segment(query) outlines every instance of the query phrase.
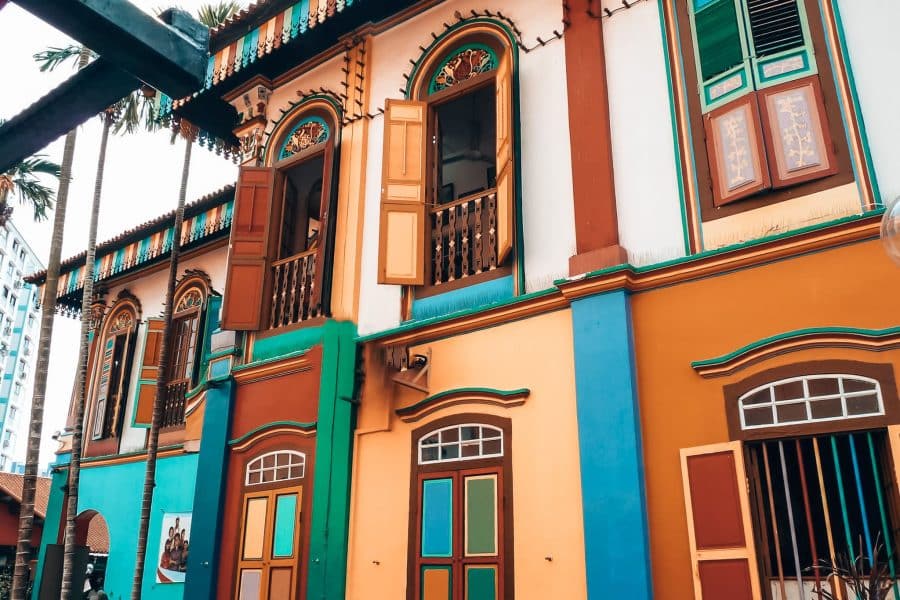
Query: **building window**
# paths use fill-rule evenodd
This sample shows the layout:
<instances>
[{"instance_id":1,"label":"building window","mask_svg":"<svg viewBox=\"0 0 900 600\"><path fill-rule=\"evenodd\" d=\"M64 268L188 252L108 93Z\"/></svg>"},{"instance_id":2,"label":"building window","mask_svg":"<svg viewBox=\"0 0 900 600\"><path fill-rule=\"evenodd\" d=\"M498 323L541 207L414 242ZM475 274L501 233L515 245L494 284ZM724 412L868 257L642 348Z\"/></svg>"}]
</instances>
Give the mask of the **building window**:
<instances>
[{"instance_id":1,"label":"building window","mask_svg":"<svg viewBox=\"0 0 900 600\"><path fill-rule=\"evenodd\" d=\"M9 300L9 306L14 308L17 304L17 296L13 295L10 295Z\"/></svg>"},{"instance_id":2,"label":"building window","mask_svg":"<svg viewBox=\"0 0 900 600\"><path fill-rule=\"evenodd\" d=\"M510 597L511 562L506 557L512 550L511 510L509 452L503 445L510 423L506 420L484 417L490 424L471 419L441 427L439 422L414 433L414 451L418 465L415 480L411 528L415 532L414 547L409 550L411 565L409 584L414 591L413 598L427 600L432 597L489 598L496 599Z\"/></svg>"},{"instance_id":3,"label":"building window","mask_svg":"<svg viewBox=\"0 0 900 600\"><path fill-rule=\"evenodd\" d=\"M26 356L30 356L32 349L32 340L28 337L24 337L23 342L23 354Z\"/></svg>"},{"instance_id":4,"label":"building window","mask_svg":"<svg viewBox=\"0 0 900 600\"><path fill-rule=\"evenodd\" d=\"M15 423L18 412L18 408L14 406L11 406L9 410L8 417L8 418L11 423Z\"/></svg>"},{"instance_id":5,"label":"building window","mask_svg":"<svg viewBox=\"0 0 900 600\"><path fill-rule=\"evenodd\" d=\"M19 260L22 262L24 262L26 258L26 253L24 249L21 249L19 253Z\"/></svg>"},{"instance_id":6,"label":"building window","mask_svg":"<svg viewBox=\"0 0 900 600\"><path fill-rule=\"evenodd\" d=\"M302 452L292 451L276 451L262 455L247 464L245 484L249 486L299 479L305 477L306 456Z\"/></svg>"},{"instance_id":7,"label":"building window","mask_svg":"<svg viewBox=\"0 0 900 600\"><path fill-rule=\"evenodd\" d=\"M12 249L13 253L16 253L18 250L20 245L18 240L14 239L12 243Z\"/></svg>"},{"instance_id":8,"label":"building window","mask_svg":"<svg viewBox=\"0 0 900 600\"><path fill-rule=\"evenodd\" d=\"M8 262L6 272L8 276L12 277L14 273L14 265L12 262Z\"/></svg>"},{"instance_id":9,"label":"building window","mask_svg":"<svg viewBox=\"0 0 900 600\"><path fill-rule=\"evenodd\" d=\"M235 223L256 223L255 227L233 227L231 233L231 252L223 308L223 327L238 330L255 330L295 326L328 314L333 220L330 216L336 197L337 166L334 162L335 149L339 143L339 116L332 105L324 101L311 101L297 108L297 114L288 117L272 131L268 148L268 161L272 167L244 167L241 172L235 202Z\"/></svg>"},{"instance_id":10,"label":"building window","mask_svg":"<svg viewBox=\"0 0 900 600\"><path fill-rule=\"evenodd\" d=\"M114 308L105 324L100 369L98 376L93 415L92 436L94 440L119 437L124 415L124 408L130 380L137 320L135 309L130 302L124 302L121 307Z\"/></svg>"},{"instance_id":11,"label":"building window","mask_svg":"<svg viewBox=\"0 0 900 600\"><path fill-rule=\"evenodd\" d=\"M778 190L831 177L845 168L838 160L844 141L840 123L832 124L824 106L836 99L831 75L818 76L830 69L826 51L816 52L813 44L822 27L818 19L807 17L805 0L688 0L678 13L690 35L683 37L691 76L695 76L700 94L690 99L698 159L707 156L698 174L702 182L708 172L709 189L703 188L701 207L707 220L770 202L797 196L798 192L778 194ZM849 182L853 173L818 184L813 191ZM760 200L728 211L713 210L751 196Z\"/></svg>"},{"instance_id":12,"label":"building window","mask_svg":"<svg viewBox=\"0 0 900 600\"><path fill-rule=\"evenodd\" d=\"M513 51L503 37L485 31L470 35L463 33L439 45L410 83L410 100L390 100L386 107L379 263L379 283L425 286L418 294L426 295L510 273L513 260L515 200L514 130Z\"/></svg>"},{"instance_id":13,"label":"building window","mask_svg":"<svg viewBox=\"0 0 900 600\"><path fill-rule=\"evenodd\" d=\"M21 383L17 382L15 382L13 387L14 391L14 397L18 398L21 394L23 387Z\"/></svg>"},{"instance_id":14,"label":"building window","mask_svg":"<svg viewBox=\"0 0 900 600\"><path fill-rule=\"evenodd\" d=\"M27 318L27 325L29 329L33 328L35 324L35 317L33 314L29 314ZM1 316L3 314L1 313L0 313Z\"/></svg>"}]
</instances>

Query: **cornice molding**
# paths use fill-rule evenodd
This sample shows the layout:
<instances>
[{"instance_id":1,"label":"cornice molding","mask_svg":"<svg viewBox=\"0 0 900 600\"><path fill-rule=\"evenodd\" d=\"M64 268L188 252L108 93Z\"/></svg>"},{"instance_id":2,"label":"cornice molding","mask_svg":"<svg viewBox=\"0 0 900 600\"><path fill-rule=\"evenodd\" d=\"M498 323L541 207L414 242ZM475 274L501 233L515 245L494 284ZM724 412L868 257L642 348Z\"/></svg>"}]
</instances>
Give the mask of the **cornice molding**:
<instances>
[{"instance_id":1,"label":"cornice molding","mask_svg":"<svg viewBox=\"0 0 900 600\"><path fill-rule=\"evenodd\" d=\"M394 411L402 421L409 423L415 422L441 409L461 404L485 404L508 408L523 405L530 394L530 389L524 388L512 390L502 390L490 388L456 388L432 395L412 405Z\"/></svg>"}]
</instances>

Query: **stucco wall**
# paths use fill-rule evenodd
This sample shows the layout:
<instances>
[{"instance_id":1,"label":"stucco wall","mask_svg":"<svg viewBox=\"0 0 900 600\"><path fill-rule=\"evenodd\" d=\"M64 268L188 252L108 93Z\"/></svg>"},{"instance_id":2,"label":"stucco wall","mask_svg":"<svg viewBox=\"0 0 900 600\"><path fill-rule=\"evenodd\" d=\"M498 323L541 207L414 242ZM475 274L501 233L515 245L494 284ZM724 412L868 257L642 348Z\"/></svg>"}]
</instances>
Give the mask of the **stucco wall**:
<instances>
[{"instance_id":1,"label":"stucco wall","mask_svg":"<svg viewBox=\"0 0 900 600\"><path fill-rule=\"evenodd\" d=\"M382 373L367 372L367 386L362 395L356 439L353 479L347 598L354 600L394 600L405 597L407 574L407 552L409 524L412 430L446 416L463 413L484 413L511 419L515 573L515 597L519 600L562 598L576 600L586 597L580 475L572 350L572 325L569 310L557 312L420 346L411 350L423 354L431 350L430 394L461 387L485 387L503 389L529 388L531 393L522 406L507 408L470 403L443 408L413 423L403 423L392 413L395 408L421 400L425 395L388 384Z\"/></svg>"}]
</instances>

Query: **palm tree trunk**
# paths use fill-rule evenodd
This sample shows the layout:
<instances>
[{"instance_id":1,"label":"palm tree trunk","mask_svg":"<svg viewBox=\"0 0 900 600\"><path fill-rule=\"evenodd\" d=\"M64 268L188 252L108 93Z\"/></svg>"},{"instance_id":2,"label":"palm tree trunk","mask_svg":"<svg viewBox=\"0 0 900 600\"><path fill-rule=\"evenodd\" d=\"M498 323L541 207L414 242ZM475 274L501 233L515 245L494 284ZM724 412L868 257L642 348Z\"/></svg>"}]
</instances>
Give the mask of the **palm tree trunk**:
<instances>
[{"instance_id":1,"label":"palm tree trunk","mask_svg":"<svg viewBox=\"0 0 900 600\"><path fill-rule=\"evenodd\" d=\"M87 368L92 322L91 306L93 297L97 228L108 140L113 120L111 113L102 116L103 126L90 219L83 288L80 336L79 362L75 385L76 395L72 439L72 449L69 467L68 490L61 596L61 600L70 600L73 595L73 582L76 545L76 523L82 447L83 426L85 407Z\"/></svg>"},{"instance_id":2,"label":"palm tree trunk","mask_svg":"<svg viewBox=\"0 0 900 600\"><path fill-rule=\"evenodd\" d=\"M25 600L29 579L29 562L32 554L31 541L33 529L35 492L43 423L43 417L54 316L56 310L57 290L68 193L71 180L77 129L73 129L66 135L61 166L48 265L43 292L40 337L38 347L29 431L23 480L23 488L19 519L19 529L11 600ZM90 52L84 47L79 58L79 70L87 64Z\"/></svg>"},{"instance_id":3,"label":"palm tree trunk","mask_svg":"<svg viewBox=\"0 0 900 600\"><path fill-rule=\"evenodd\" d=\"M191 159L193 136L189 130L186 136L182 177L175 220L164 309L164 328L162 333L160 357L155 398L153 406L151 425L147 445L147 460L137 544L137 549L132 591L131 596L132 600L140 600L142 592L142 584L147 546L147 540L155 480L159 432L164 397L168 380L170 342L174 295L181 242L181 232L184 214L186 191Z\"/></svg>"}]
</instances>

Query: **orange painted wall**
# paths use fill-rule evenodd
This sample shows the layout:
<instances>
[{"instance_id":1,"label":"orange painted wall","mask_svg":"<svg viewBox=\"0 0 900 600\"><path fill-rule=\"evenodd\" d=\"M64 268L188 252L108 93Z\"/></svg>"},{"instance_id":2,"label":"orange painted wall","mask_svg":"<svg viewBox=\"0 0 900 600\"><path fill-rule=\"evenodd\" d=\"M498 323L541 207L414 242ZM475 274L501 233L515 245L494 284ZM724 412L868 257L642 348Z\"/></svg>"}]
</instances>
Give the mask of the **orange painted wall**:
<instances>
[{"instance_id":1,"label":"orange painted wall","mask_svg":"<svg viewBox=\"0 0 900 600\"><path fill-rule=\"evenodd\" d=\"M424 393L403 390L390 382L376 352L369 350L358 422L353 471L347 598L351 600L398 600L406 597L412 430L448 415L477 412L512 419L512 435L515 596L517 600L582 599L586 597L583 529L570 312L561 311L415 347L411 351L424 354L431 349L430 394L462 387L485 387L503 389L529 388L532 392L522 406L508 408L475 404L461 404L440 410L412 423L401 422L392 411L423 399Z\"/></svg>"},{"instance_id":2,"label":"orange painted wall","mask_svg":"<svg viewBox=\"0 0 900 600\"><path fill-rule=\"evenodd\" d=\"M646 478L655 599L662 600L690 600L694 599L679 457L679 449L729 440L722 387L773 367L803 361L835 358L873 362L891 362L900 366L900 351L877 353L839 348L809 350L787 354L748 367L730 376L704 380L691 367L690 362L720 356L763 338L802 328L836 326L876 329L897 326L897 313L892 304L900 295L900 271L888 261L877 239L750 269L634 295L632 304Z\"/></svg>"}]
</instances>

